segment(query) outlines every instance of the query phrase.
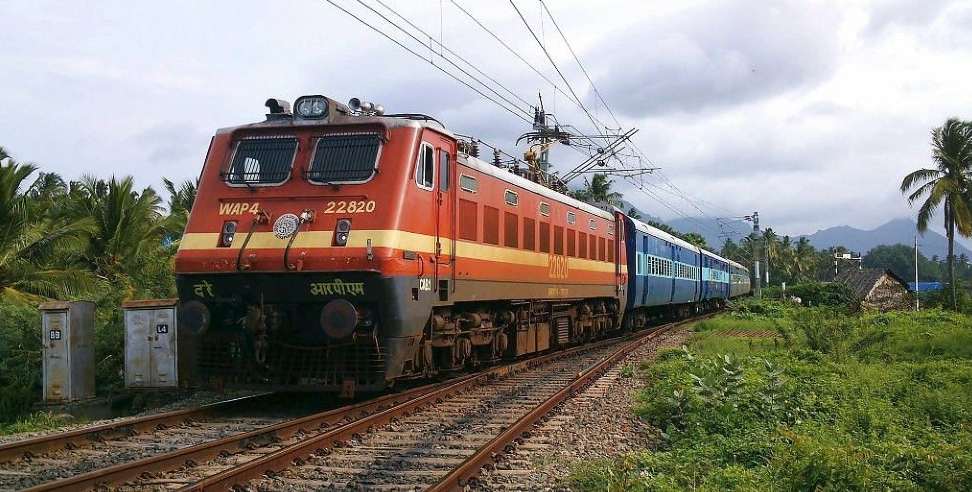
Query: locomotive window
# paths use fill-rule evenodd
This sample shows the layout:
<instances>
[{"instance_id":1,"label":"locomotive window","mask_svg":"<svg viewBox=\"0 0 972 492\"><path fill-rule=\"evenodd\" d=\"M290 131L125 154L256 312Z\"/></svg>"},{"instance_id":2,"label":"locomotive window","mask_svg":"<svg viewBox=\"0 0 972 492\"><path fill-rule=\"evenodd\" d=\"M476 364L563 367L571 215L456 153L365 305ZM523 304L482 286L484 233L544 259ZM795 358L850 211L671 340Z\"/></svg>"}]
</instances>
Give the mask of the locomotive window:
<instances>
[{"instance_id":1,"label":"locomotive window","mask_svg":"<svg viewBox=\"0 0 972 492\"><path fill-rule=\"evenodd\" d=\"M517 215L505 211L504 216L504 246L515 248L518 247L518 219Z\"/></svg>"},{"instance_id":2,"label":"locomotive window","mask_svg":"<svg viewBox=\"0 0 972 492\"><path fill-rule=\"evenodd\" d=\"M508 205L515 206L518 204L518 195L516 192L509 190L505 190L504 197L505 197L505 201Z\"/></svg>"},{"instance_id":3,"label":"locomotive window","mask_svg":"<svg viewBox=\"0 0 972 492\"><path fill-rule=\"evenodd\" d=\"M591 230L596 230L597 228L597 224L595 220L594 219L590 219L589 221L589 225Z\"/></svg>"},{"instance_id":4,"label":"locomotive window","mask_svg":"<svg viewBox=\"0 0 972 492\"><path fill-rule=\"evenodd\" d=\"M550 204L545 202L540 202L539 205L539 213L545 216L549 216L551 208L550 209Z\"/></svg>"},{"instance_id":5,"label":"locomotive window","mask_svg":"<svg viewBox=\"0 0 972 492\"><path fill-rule=\"evenodd\" d=\"M381 144L381 136L374 133L359 133L357 134L345 134L325 135L317 140L311 165L306 175L308 181L319 184L340 183L357 183L368 181L376 172Z\"/></svg>"},{"instance_id":6,"label":"locomotive window","mask_svg":"<svg viewBox=\"0 0 972 492\"><path fill-rule=\"evenodd\" d=\"M460 188L465 191L469 192L474 193L478 191L478 181L473 177L466 175L460 175L459 184Z\"/></svg>"},{"instance_id":7,"label":"locomotive window","mask_svg":"<svg viewBox=\"0 0 972 492\"><path fill-rule=\"evenodd\" d=\"M450 163L449 153L445 150L440 150L439 153L440 170L439 183L439 189L444 192L449 190L450 184L450 180L449 161Z\"/></svg>"},{"instance_id":8,"label":"locomotive window","mask_svg":"<svg viewBox=\"0 0 972 492\"><path fill-rule=\"evenodd\" d=\"M539 248L540 252L550 253L550 230L549 223L540 222L539 227Z\"/></svg>"},{"instance_id":9,"label":"locomotive window","mask_svg":"<svg viewBox=\"0 0 972 492\"><path fill-rule=\"evenodd\" d=\"M567 212L567 224L572 225L576 224L576 214L573 212Z\"/></svg>"},{"instance_id":10,"label":"locomotive window","mask_svg":"<svg viewBox=\"0 0 972 492\"><path fill-rule=\"evenodd\" d=\"M490 244L499 245L499 210L489 206L484 206L483 235L483 241Z\"/></svg>"},{"instance_id":11,"label":"locomotive window","mask_svg":"<svg viewBox=\"0 0 972 492\"><path fill-rule=\"evenodd\" d=\"M297 139L292 137L284 138L261 138L245 139L238 142L233 160L228 172L222 175L226 182L233 185L276 184L282 183L289 178L297 146Z\"/></svg>"},{"instance_id":12,"label":"locomotive window","mask_svg":"<svg viewBox=\"0 0 972 492\"><path fill-rule=\"evenodd\" d=\"M566 252L567 256L576 257L576 235L574 230L569 229L565 232L567 232L567 241L566 239L567 250Z\"/></svg>"},{"instance_id":13,"label":"locomotive window","mask_svg":"<svg viewBox=\"0 0 972 492\"><path fill-rule=\"evenodd\" d=\"M434 164L434 151L431 145L423 143L420 149L416 170L415 180L418 187L430 191L433 189L435 165Z\"/></svg>"},{"instance_id":14,"label":"locomotive window","mask_svg":"<svg viewBox=\"0 0 972 492\"><path fill-rule=\"evenodd\" d=\"M564 231L563 227L559 226L554 226L554 254L560 255L564 255Z\"/></svg>"},{"instance_id":15,"label":"locomotive window","mask_svg":"<svg viewBox=\"0 0 972 492\"><path fill-rule=\"evenodd\" d=\"M581 258L587 258L587 234L579 231L578 236L578 256Z\"/></svg>"},{"instance_id":16,"label":"locomotive window","mask_svg":"<svg viewBox=\"0 0 972 492\"><path fill-rule=\"evenodd\" d=\"M535 241L536 229L535 220L525 217L523 223L523 241L522 248L533 251L535 250Z\"/></svg>"}]
</instances>

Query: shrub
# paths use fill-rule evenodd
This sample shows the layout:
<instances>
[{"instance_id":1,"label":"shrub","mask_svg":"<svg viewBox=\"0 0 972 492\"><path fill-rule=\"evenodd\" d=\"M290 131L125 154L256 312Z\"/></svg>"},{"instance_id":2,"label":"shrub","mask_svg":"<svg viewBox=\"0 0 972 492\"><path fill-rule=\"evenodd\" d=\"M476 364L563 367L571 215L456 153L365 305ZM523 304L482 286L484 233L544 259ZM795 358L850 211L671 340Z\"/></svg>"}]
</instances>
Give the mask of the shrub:
<instances>
[{"instance_id":1,"label":"shrub","mask_svg":"<svg viewBox=\"0 0 972 492\"><path fill-rule=\"evenodd\" d=\"M855 307L856 301L853 294L846 285L839 283L804 283L788 288L788 295L799 297L804 306Z\"/></svg>"}]
</instances>

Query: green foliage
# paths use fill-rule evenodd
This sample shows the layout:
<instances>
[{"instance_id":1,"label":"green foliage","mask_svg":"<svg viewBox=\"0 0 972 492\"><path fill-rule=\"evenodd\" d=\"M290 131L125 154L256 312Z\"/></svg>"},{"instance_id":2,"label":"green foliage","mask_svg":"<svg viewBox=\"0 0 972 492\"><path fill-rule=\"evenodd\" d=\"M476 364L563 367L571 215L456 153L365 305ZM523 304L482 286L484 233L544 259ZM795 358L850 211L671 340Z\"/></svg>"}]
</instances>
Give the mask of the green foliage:
<instances>
[{"instance_id":1,"label":"green foliage","mask_svg":"<svg viewBox=\"0 0 972 492\"><path fill-rule=\"evenodd\" d=\"M641 370L652 384L640 395L635 412L663 432L658 448L577 466L571 478L575 488L589 490L873 490L903 489L968 490L972 487L972 317L944 311L852 315L830 309L803 309L763 301L739 305L733 312L709 320L706 329L693 337L688 347L668 351ZM754 343L721 334L729 330L760 330L769 322L776 323L791 337L791 343Z\"/></svg>"},{"instance_id":2,"label":"green foliage","mask_svg":"<svg viewBox=\"0 0 972 492\"><path fill-rule=\"evenodd\" d=\"M855 301L853 294L846 285L838 283L814 283L798 284L787 288L787 294L790 296L800 297L803 305L813 306L850 307Z\"/></svg>"},{"instance_id":3,"label":"green foliage","mask_svg":"<svg viewBox=\"0 0 972 492\"><path fill-rule=\"evenodd\" d=\"M175 289L171 261L195 195L195 186L191 181L176 185L166 180L170 195L168 215L161 209L161 199L152 188L136 189L131 177L103 180L91 177L68 183L54 173L40 173L30 182L37 169L34 165L15 162L4 149L0 147L0 423L23 418L41 397L40 332L37 304L47 298L94 300L97 306L95 354L97 388L102 393L121 387L123 324L118 306L125 299L173 296ZM44 422L46 417L38 416L25 422Z\"/></svg>"}]
</instances>

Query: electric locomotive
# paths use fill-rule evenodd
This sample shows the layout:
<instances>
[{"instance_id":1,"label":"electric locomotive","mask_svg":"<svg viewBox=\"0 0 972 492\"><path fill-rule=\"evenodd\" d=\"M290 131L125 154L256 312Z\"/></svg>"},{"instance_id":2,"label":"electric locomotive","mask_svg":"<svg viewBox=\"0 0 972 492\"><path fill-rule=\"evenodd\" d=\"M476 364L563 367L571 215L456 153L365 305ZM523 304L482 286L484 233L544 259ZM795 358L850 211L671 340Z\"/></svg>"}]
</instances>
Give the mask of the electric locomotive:
<instances>
[{"instance_id":1,"label":"electric locomotive","mask_svg":"<svg viewBox=\"0 0 972 492\"><path fill-rule=\"evenodd\" d=\"M311 389L349 393L387 389L397 381L477 366L588 341L620 328L627 300L628 276L625 218L563 195L516 173L478 160L475 144L457 137L432 117L419 114L385 114L381 106L353 99L348 105L317 95L298 98L292 112L288 102L270 98L265 121L218 130L212 139L200 178L197 197L175 259L180 306L180 326L192 333L191 355L197 381L223 384L271 386L276 389Z\"/></svg>"}]
</instances>

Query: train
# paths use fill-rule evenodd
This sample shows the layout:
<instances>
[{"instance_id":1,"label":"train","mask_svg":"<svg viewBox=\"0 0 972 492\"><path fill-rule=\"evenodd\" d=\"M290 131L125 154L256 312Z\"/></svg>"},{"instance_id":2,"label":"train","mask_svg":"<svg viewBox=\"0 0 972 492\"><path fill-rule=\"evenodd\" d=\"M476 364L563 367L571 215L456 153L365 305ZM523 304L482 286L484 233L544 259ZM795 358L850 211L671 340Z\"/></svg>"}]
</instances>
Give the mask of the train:
<instances>
[{"instance_id":1,"label":"train","mask_svg":"<svg viewBox=\"0 0 972 492\"><path fill-rule=\"evenodd\" d=\"M191 334L193 378L200 383L335 392L345 395L388 390L403 381L418 380L584 343L621 330L637 329L670 318L721 307L730 299L749 294L750 272L744 267L608 207L598 208L538 182L527 173L480 161L475 140L454 134L433 117L415 113L386 114L380 105L352 99L348 105L321 95L308 95L291 103L271 97L263 121L218 130L212 138L198 182L198 192L175 258L180 330Z\"/></svg>"}]
</instances>

